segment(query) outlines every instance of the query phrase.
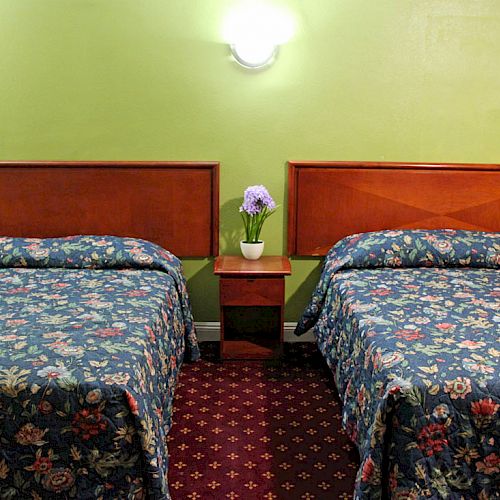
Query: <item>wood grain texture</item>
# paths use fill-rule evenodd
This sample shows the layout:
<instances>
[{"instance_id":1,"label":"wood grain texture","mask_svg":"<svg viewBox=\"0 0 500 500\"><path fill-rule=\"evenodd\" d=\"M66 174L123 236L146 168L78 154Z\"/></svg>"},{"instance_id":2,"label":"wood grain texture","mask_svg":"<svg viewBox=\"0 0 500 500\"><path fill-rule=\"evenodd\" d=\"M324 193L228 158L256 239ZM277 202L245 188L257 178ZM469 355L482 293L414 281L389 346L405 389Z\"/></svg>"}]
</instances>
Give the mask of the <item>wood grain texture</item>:
<instances>
[{"instance_id":1,"label":"wood grain texture","mask_svg":"<svg viewBox=\"0 0 500 500\"><path fill-rule=\"evenodd\" d=\"M182 257L202 257L218 254L219 166L218 162L0 162L0 235L23 237L56 237L80 234L113 235L143 238L154 242Z\"/></svg>"},{"instance_id":2,"label":"wood grain texture","mask_svg":"<svg viewBox=\"0 0 500 500\"><path fill-rule=\"evenodd\" d=\"M284 256L264 256L257 260L249 260L239 256L220 256L215 260L214 267L214 274L224 276L233 275L240 277L265 276L265 277L291 275L291 267L289 259Z\"/></svg>"},{"instance_id":3,"label":"wood grain texture","mask_svg":"<svg viewBox=\"0 0 500 500\"><path fill-rule=\"evenodd\" d=\"M349 162L289 162L288 207L288 255L312 256L324 255L333 244L349 234L386 229L411 228L427 229L446 228L500 231L500 165L470 164L433 164Z\"/></svg>"},{"instance_id":4,"label":"wood grain texture","mask_svg":"<svg viewBox=\"0 0 500 500\"><path fill-rule=\"evenodd\" d=\"M223 278L220 282L220 303L224 306L244 306L248 305L259 306L284 306L284 288L285 284L282 278L244 279L233 278Z\"/></svg>"}]
</instances>

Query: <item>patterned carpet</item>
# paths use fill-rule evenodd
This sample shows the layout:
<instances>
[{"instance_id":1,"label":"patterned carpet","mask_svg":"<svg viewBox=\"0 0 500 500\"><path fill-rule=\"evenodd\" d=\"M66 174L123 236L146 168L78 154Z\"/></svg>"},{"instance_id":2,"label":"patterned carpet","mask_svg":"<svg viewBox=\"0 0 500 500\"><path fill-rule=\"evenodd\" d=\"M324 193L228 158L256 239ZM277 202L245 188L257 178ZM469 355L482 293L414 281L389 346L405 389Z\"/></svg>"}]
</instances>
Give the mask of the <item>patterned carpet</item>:
<instances>
[{"instance_id":1,"label":"patterned carpet","mask_svg":"<svg viewBox=\"0 0 500 500\"><path fill-rule=\"evenodd\" d=\"M264 500L285 499L351 499L358 462L357 452L341 428L340 404L326 367L314 344L286 344L284 361L279 363L275 361L253 362L244 361L220 363L217 359L218 343L202 343L202 362L183 366L175 403L174 423L169 438L170 462L169 482L173 500L214 499L260 499Z\"/></svg>"}]
</instances>

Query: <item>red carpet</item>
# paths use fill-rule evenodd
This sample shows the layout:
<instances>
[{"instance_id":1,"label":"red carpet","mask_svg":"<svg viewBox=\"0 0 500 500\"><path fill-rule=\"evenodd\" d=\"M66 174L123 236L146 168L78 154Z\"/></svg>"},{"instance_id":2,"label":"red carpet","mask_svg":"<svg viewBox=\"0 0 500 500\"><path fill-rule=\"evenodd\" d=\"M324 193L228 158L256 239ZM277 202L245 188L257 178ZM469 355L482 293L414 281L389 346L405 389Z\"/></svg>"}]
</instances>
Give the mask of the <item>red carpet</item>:
<instances>
[{"instance_id":1,"label":"red carpet","mask_svg":"<svg viewBox=\"0 0 500 500\"><path fill-rule=\"evenodd\" d=\"M341 428L340 404L327 369L313 344L290 344L286 346L285 361L281 364L270 362L218 362L216 358L217 343L202 343L202 362L183 365L175 403L174 423L169 438L170 461L169 480L173 500L196 499L260 499L264 500L285 499L351 499L358 462L357 452Z\"/></svg>"}]
</instances>

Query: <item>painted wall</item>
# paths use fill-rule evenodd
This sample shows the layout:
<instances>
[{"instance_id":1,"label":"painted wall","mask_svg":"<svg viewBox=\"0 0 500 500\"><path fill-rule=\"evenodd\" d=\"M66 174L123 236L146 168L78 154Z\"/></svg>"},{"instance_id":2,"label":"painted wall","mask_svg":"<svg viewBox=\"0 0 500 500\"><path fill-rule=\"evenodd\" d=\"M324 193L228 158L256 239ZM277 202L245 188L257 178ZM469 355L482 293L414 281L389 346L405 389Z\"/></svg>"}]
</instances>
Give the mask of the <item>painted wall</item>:
<instances>
[{"instance_id":1,"label":"painted wall","mask_svg":"<svg viewBox=\"0 0 500 500\"><path fill-rule=\"evenodd\" d=\"M287 159L488 162L500 162L500 2L496 0L295 0L273 2L288 8L297 19L298 34L281 51L273 68L250 74L230 60L222 35L222 22L229 8L238 2L227 0L0 0L0 159L129 160L221 160L221 253L236 253L242 229L237 209L245 186L257 183L266 185L282 207L265 225L266 254L285 252L286 163ZM217 283L209 260L185 261L197 321L217 320ZM317 277L319 260L294 260L292 277L287 280L287 321L296 320L308 298Z\"/></svg>"}]
</instances>

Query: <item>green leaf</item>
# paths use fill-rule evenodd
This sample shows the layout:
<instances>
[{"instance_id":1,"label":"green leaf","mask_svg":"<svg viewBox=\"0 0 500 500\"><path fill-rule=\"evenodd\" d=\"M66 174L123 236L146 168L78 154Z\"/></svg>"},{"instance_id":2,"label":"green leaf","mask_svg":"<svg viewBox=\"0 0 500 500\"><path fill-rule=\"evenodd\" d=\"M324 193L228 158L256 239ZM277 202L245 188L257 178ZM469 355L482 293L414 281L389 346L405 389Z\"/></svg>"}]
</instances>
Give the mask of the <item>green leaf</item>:
<instances>
[{"instance_id":1,"label":"green leaf","mask_svg":"<svg viewBox=\"0 0 500 500\"><path fill-rule=\"evenodd\" d=\"M78 384L78 380L74 377L70 375L69 376L56 379L57 385L62 389L67 391L71 391L77 388Z\"/></svg>"}]
</instances>

